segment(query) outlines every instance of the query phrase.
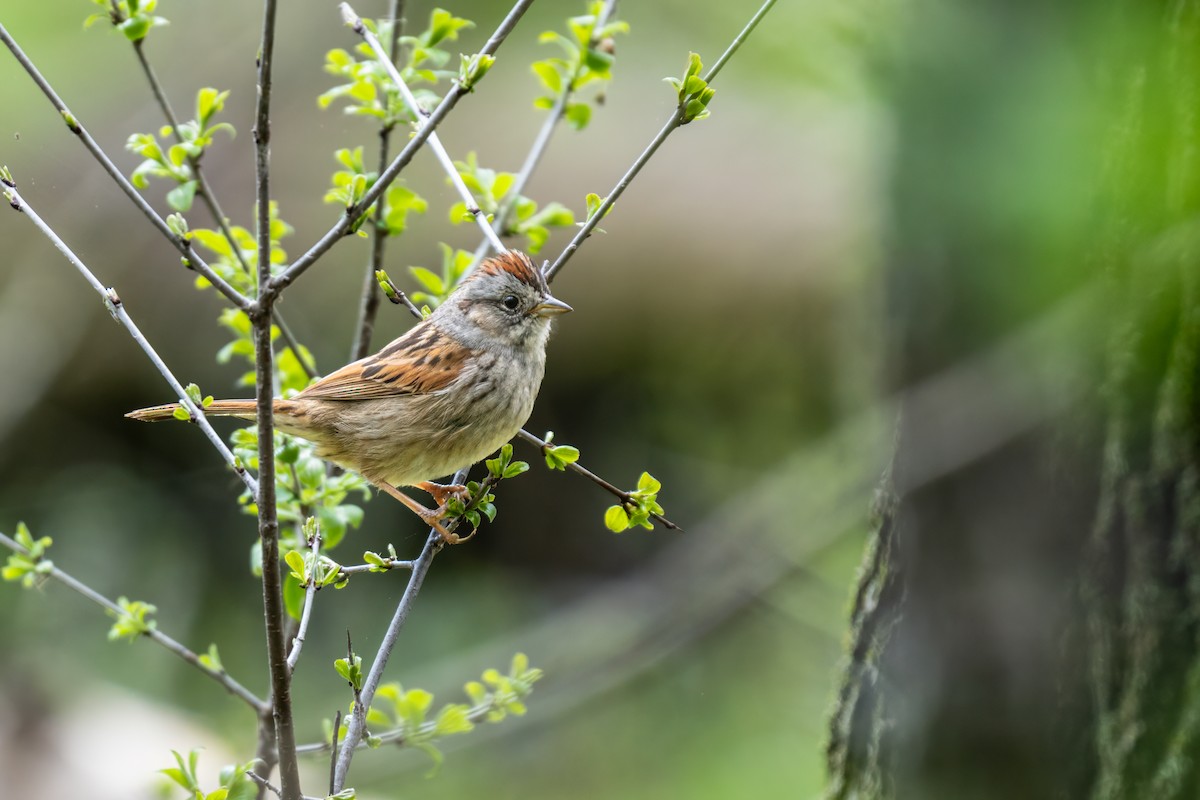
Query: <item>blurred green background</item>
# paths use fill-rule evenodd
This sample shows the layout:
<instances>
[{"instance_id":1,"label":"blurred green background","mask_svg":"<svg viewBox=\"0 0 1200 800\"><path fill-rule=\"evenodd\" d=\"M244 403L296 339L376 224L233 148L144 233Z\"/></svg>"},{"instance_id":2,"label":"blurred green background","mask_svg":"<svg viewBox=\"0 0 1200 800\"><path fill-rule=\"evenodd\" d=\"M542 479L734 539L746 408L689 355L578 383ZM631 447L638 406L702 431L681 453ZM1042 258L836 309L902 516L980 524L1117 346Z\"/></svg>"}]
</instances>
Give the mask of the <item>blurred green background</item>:
<instances>
[{"instance_id":1,"label":"blurred green background","mask_svg":"<svg viewBox=\"0 0 1200 800\"><path fill-rule=\"evenodd\" d=\"M543 389L528 429L578 446L587 467L628 488L645 469L662 480L665 512L688 531L608 533L601 520L610 498L582 479L544 469L532 448L516 445L534 470L501 488L499 518L470 543L439 556L388 669L388 678L434 691L438 703L463 700L460 685L522 650L548 673L529 700L530 714L452 741L442 770L429 780L423 754L387 748L358 757L350 781L368 797L741 797L808 797L820 794L825 720L837 674L847 597L888 437L875 403L881 347L878 272L890 123L869 77L891 4L796 0L779 4L717 80L711 118L677 131L555 283L555 293L577 309L557 327ZM0 213L0 530L10 534L18 520L55 539L53 561L106 594L156 603L160 628L199 651L215 640L227 669L255 692L267 690L259 584L247 567L256 525L235 504L240 489L194 427L135 425L124 412L171 399L169 390L82 280L22 216ZM153 644L108 644L100 610L56 584L32 592L2 585L0 601L0 775L40 797L70 797L82 781L96 798L152 796L170 750L203 745L208 769L254 753L254 721L241 704ZM7 52L0 59L0 153L26 198L109 286L179 377L219 396L241 396L238 365L217 365L219 297L195 291L177 256L93 162ZM673 110L664 77L681 73L691 49L711 64L757 8L756 4L620 3L633 34L618 40L614 84L584 133L561 127L527 194L581 211L587 191L605 195ZM326 49L354 46L331 1L280 6L272 147L273 191L296 234L284 244L294 258L331 225L338 209L322 204L337 147L375 146L371 124L315 105L334 80L321 70ZM228 215L248 228L253 191L251 125L259 12L253 4L162 1L170 25L151 34L145 49L182 116L202 85L233 90L225 115L239 135L217 143L203 164ZM140 160L122 149L127 135L162 125L127 42L102 24L83 31L90 3L8 4L0 19L126 175ZM515 172L541 123L530 61L550 55L536 36L584 10L583 2L535 3L482 85L439 129L450 154ZM332 668L349 628L361 653L372 654L403 588L404 574L385 574L321 593L296 683L299 738L311 742L348 695ZM341 243L286 294L282 309L325 373L347 360L368 242L354 238ZM422 152L405 178L432 206L388 252L387 267L398 283L410 265L437 266L439 241L473 249L478 231L446 222L453 196L430 155ZM397 504L376 498L338 556L395 545L402 557L417 551L425 533ZM467 1L449 8L478 22L455 47L476 52L507 7ZM410 317L385 304L374 341L380 345L409 327ZM309 793L323 785L324 759L310 763ZM409 21L424 22L434 5L410 1ZM558 232L541 255L552 258L568 239ZM383 13L380 0L355 6L366 17ZM161 184L146 196L166 214Z\"/></svg>"}]
</instances>

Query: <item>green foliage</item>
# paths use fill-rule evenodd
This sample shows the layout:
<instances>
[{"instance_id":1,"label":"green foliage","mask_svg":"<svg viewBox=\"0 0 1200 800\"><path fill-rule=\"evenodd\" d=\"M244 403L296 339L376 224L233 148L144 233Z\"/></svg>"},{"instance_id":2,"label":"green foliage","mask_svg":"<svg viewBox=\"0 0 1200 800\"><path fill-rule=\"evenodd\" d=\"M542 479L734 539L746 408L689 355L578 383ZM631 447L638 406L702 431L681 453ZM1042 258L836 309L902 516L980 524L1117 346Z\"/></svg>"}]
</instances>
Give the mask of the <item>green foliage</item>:
<instances>
[{"instance_id":1,"label":"green foliage","mask_svg":"<svg viewBox=\"0 0 1200 800\"><path fill-rule=\"evenodd\" d=\"M639 479L637 489L627 494L628 499L607 509L604 519L606 527L618 534L636 525L651 530L654 524L650 521L651 514L663 514L663 509L656 501L662 484L647 472L643 472Z\"/></svg>"},{"instance_id":2,"label":"green foliage","mask_svg":"<svg viewBox=\"0 0 1200 800\"><path fill-rule=\"evenodd\" d=\"M693 52L689 56L688 65L682 79L671 77L663 79L676 89L679 106L682 114L681 125L710 116L707 107L715 92L700 75L703 65L699 55Z\"/></svg>"},{"instance_id":3,"label":"green foliage","mask_svg":"<svg viewBox=\"0 0 1200 800\"><path fill-rule=\"evenodd\" d=\"M568 445L553 445L554 431L548 431L544 438L545 445L542 449L547 467L554 470L565 471L568 465L577 462L580 456L580 451L575 447Z\"/></svg>"},{"instance_id":4,"label":"green foliage","mask_svg":"<svg viewBox=\"0 0 1200 800\"><path fill-rule=\"evenodd\" d=\"M206 148L212 144L216 133L222 130L234 136L235 129L228 123L213 123L213 117L223 110L229 91L220 92L212 88L203 88L197 93L195 118L173 129L168 125L161 127L158 135L164 138L171 136L173 132L180 141L164 150L157 137L150 133L136 133L131 135L126 144L126 149L146 159L131 173L131 182L140 189L148 188L150 176L175 181L176 186L167 193L167 204L177 212L190 211L199 183L195 176L195 168Z\"/></svg>"},{"instance_id":5,"label":"green foliage","mask_svg":"<svg viewBox=\"0 0 1200 800\"><path fill-rule=\"evenodd\" d=\"M457 81L465 91L472 92L475 86L487 73L491 68L495 60L494 56L480 53L469 56L460 54L460 66Z\"/></svg>"},{"instance_id":6,"label":"green foliage","mask_svg":"<svg viewBox=\"0 0 1200 800\"><path fill-rule=\"evenodd\" d=\"M254 800L258 793L258 785L246 775L257 764L257 758L243 764L227 765L219 773L220 786L211 792L206 793L200 787L197 776L198 750L192 749L186 760L177 751L172 750L177 766L158 770L164 775L189 793L189 800Z\"/></svg>"},{"instance_id":7,"label":"green foliage","mask_svg":"<svg viewBox=\"0 0 1200 800\"><path fill-rule=\"evenodd\" d=\"M332 188L324 195L324 202L340 204L348 210L358 205L362 198L377 182L379 175L377 171L368 171L363 160L363 149L360 145L352 150L343 148L335 152L335 158L345 168L332 174ZM379 235L397 236L405 232L409 212L423 214L427 210L428 202L398 180L393 182L383 194L382 213L375 229ZM359 229L377 207L378 201L362 211L351 224L351 231L364 235Z\"/></svg>"},{"instance_id":8,"label":"green foliage","mask_svg":"<svg viewBox=\"0 0 1200 800\"><path fill-rule=\"evenodd\" d=\"M490 477L496 480L509 479L528 471L529 467L528 463L520 460L513 461L513 447L511 443L503 445L496 457L485 462Z\"/></svg>"},{"instance_id":9,"label":"green foliage","mask_svg":"<svg viewBox=\"0 0 1200 800\"><path fill-rule=\"evenodd\" d=\"M198 655L198 659L203 666L209 670L216 673L224 673L225 669L219 655L218 649L216 643L211 643L206 653Z\"/></svg>"},{"instance_id":10,"label":"green foliage","mask_svg":"<svg viewBox=\"0 0 1200 800\"><path fill-rule=\"evenodd\" d=\"M368 742L377 747L385 741L420 749L432 758L435 771L444 757L434 744L440 739L469 732L480 722L498 723L510 715L519 716L527 712L524 700L532 691L532 685L543 676L542 670L530 667L528 657L518 652L513 658L507 676L494 669L488 669L482 675L481 681L472 681L463 686L471 704L448 703L433 713L434 695L423 689L417 688L406 690L398 683L383 684L377 690L374 703L366 715L367 724L378 729L387 728L386 734L368 736ZM339 659L338 672L353 685L353 669L346 659ZM325 720L325 739L332 739L332 723ZM338 738L345 736L344 722Z\"/></svg>"},{"instance_id":11,"label":"green foliage","mask_svg":"<svg viewBox=\"0 0 1200 800\"><path fill-rule=\"evenodd\" d=\"M398 560L398 556L393 545L389 543L388 548L388 554L386 557L372 551L365 551L363 555L363 559L370 567L369 571L375 573L390 571L393 567L393 563Z\"/></svg>"},{"instance_id":12,"label":"green foliage","mask_svg":"<svg viewBox=\"0 0 1200 800\"><path fill-rule=\"evenodd\" d=\"M473 262L473 254L464 250L457 250L444 243L438 243L442 253L442 263L440 276L428 269L418 266L409 267L410 272L425 291L413 292L412 298L415 303L423 303L435 308L451 294Z\"/></svg>"},{"instance_id":13,"label":"green foliage","mask_svg":"<svg viewBox=\"0 0 1200 800\"><path fill-rule=\"evenodd\" d=\"M463 518L472 525L472 532L467 538L474 535L485 516L489 522L495 520L497 509L494 503L495 496L490 489L502 480L514 478L527 471L529 466L528 462L513 459L513 449L511 444L505 444L496 457L485 462L489 474L487 479L482 482L469 481L466 486L469 495L465 501L459 498L452 498L448 501L446 510L448 518Z\"/></svg>"},{"instance_id":14,"label":"green foliage","mask_svg":"<svg viewBox=\"0 0 1200 800\"><path fill-rule=\"evenodd\" d=\"M336 659L334 663L335 669L340 676L347 681L356 694L361 691L363 682L362 663L362 657L351 653L350 657Z\"/></svg>"},{"instance_id":15,"label":"green foliage","mask_svg":"<svg viewBox=\"0 0 1200 800\"><path fill-rule=\"evenodd\" d=\"M24 588L31 588L42 583L53 570L53 562L45 558L46 551L52 544L52 537L42 537L35 540L24 522L18 522L14 537L17 543L24 549L24 553L16 552L9 555L0 575L6 581L12 582L19 581Z\"/></svg>"},{"instance_id":16,"label":"green foliage","mask_svg":"<svg viewBox=\"0 0 1200 800\"><path fill-rule=\"evenodd\" d=\"M319 553L314 554L311 550L293 550L286 551L284 558L285 562L291 570L292 577L303 587L313 584L319 589L331 585L341 589L348 581L344 578L339 579L341 572L341 566L329 557ZM315 518L310 518L306 523L306 528L310 528L310 523L315 523ZM313 524L312 527L320 527Z\"/></svg>"},{"instance_id":17,"label":"green foliage","mask_svg":"<svg viewBox=\"0 0 1200 800\"><path fill-rule=\"evenodd\" d=\"M342 49L331 50L326 54L325 71L345 80L317 97L320 108L327 108L336 100L346 100L345 113L377 118L386 130L403 121L415 121L414 117L382 65L378 63L370 46L364 42L357 45L352 53ZM433 9L429 25L420 35L400 37L399 43L408 54L407 62L400 68L401 77L412 89L417 102L424 105L437 101L438 96L428 88L441 80L457 77L459 73L444 70L452 54L437 46L444 42L457 40L459 31L473 26L473 22L441 9ZM488 58L473 57L459 68L468 70L466 77L473 83L482 78L492 64ZM390 22L379 24L364 18L363 23L379 37L385 48L390 40Z\"/></svg>"},{"instance_id":18,"label":"green foliage","mask_svg":"<svg viewBox=\"0 0 1200 800\"><path fill-rule=\"evenodd\" d=\"M157 0L91 0L92 3L104 9L103 13L93 13L86 18L84 28L89 27L99 21L106 19L131 42L141 42L152 28L169 24L168 20L153 14L157 5Z\"/></svg>"},{"instance_id":19,"label":"green foliage","mask_svg":"<svg viewBox=\"0 0 1200 800\"><path fill-rule=\"evenodd\" d=\"M257 292L257 281L256 274L258 259L257 241L252 231L237 225L229 225L231 238L219 230L200 228L192 230L186 235L191 242L202 247L211 254L209 264L218 275L240 292L248 296L254 296ZM269 258L273 275L288 262L288 256L281 244L282 240L293 233L295 229L280 217L278 203L272 200L269 206ZM196 287L203 289L211 285L204 277L196 277Z\"/></svg>"},{"instance_id":20,"label":"green foliage","mask_svg":"<svg viewBox=\"0 0 1200 800\"><path fill-rule=\"evenodd\" d=\"M277 488L277 508L280 521L300 524L310 517L315 517L320 526L323 548L330 551L340 543L349 529L360 526L364 515L362 507L346 502L352 492L360 492L365 501L370 495L367 481L355 473L345 472L335 475L329 474L324 461L316 456L316 444L277 432L274 447L278 480ZM251 469L258 469L257 427L248 427L234 431L230 440L234 454ZM243 507L247 514L258 514L254 499L248 491L242 494Z\"/></svg>"},{"instance_id":21,"label":"green foliage","mask_svg":"<svg viewBox=\"0 0 1200 800\"><path fill-rule=\"evenodd\" d=\"M122 595L117 601L119 612L109 609L107 613L116 620L111 627L108 633L108 639L112 641L122 640L132 641L143 635L147 634L156 627L156 622L149 617L158 611L155 606L141 601L131 601Z\"/></svg>"},{"instance_id":22,"label":"green foliage","mask_svg":"<svg viewBox=\"0 0 1200 800\"><path fill-rule=\"evenodd\" d=\"M560 203L552 202L540 210L536 202L522 195L510 195L516 179L516 173L500 172L478 166L477 154L473 151L468 153L466 161L454 162L460 176L482 210L491 220L505 202L512 204L512 213L499 235L524 235L528 240L526 249L535 255L547 241L552 227L569 227L575 223L574 214ZM473 215L468 211L465 201L460 201L451 207L449 214L450 221L455 224L474 220Z\"/></svg>"},{"instance_id":23,"label":"green foliage","mask_svg":"<svg viewBox=\"0 0 1200 800\"><path fill-rule=\"evenodd\" d=\"M604 3L598 0L588 3L588 14L567 19L569 37L554 31L545 31L539 37L539 42L557 44L564 52L564 57L553 57L532 63L532 70L548 93L534 101L535 108L550 109L563 102L563 113L569 123L579 131L586 127L591 118L591 107L587 102L570 99L577 91L589 85L595 85L597 89L593 102L602 102L604 89L612 78L611 69L614 62L612 36L629 32L629 23L613 19L597 29L600 14Z\"/></svg>"}]
</instances>

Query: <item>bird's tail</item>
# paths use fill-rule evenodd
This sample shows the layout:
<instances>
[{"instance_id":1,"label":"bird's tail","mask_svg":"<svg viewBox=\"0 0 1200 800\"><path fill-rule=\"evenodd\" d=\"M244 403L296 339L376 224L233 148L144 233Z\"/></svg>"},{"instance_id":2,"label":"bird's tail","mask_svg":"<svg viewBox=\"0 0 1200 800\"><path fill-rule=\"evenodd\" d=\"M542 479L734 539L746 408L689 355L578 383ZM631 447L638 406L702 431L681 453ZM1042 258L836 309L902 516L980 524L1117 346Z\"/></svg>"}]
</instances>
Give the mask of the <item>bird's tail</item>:
<instances>
[{"instance_id":1,"label":"bird's tail","mask_svg":"<svg viewBox=\"0 0 1200 800\"><path fill-rule=\"evenodd\" d=\"M238 399L234 400L216 400L203 409L205 416L228 416L246 419L254 419L256 415L256 401L252 399ZM127 413L125 417L147 422L154 422L175 418L176 411L182 407L177 402L163 405L140 409Z\"/></svg>"}]
</instances>

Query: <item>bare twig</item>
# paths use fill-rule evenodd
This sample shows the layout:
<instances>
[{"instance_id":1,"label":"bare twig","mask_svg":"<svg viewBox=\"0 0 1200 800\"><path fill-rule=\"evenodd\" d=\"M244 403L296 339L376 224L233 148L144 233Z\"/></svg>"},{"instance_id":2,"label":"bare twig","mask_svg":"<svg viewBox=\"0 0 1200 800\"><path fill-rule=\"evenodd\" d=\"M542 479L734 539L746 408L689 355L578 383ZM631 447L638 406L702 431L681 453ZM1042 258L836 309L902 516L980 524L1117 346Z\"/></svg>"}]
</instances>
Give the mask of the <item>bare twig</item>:
<instances>
[{"instance_id":1,"label":"bare twig","mask_svg":"<svg viewBox=\"0 0 1200 800\"><path fill-rule=\"evenodd\" d=\"M287 664L289 672L293 672L300 656L303 647L312 610L314 598L317 586L316 569L321 543L321 538L319 530L313 533L310 549L312 560L312 568L306 588L305 598L297 631L287 658Z\"/></svg>"},{"instance_id":2,"label":"bare twig","mask_svg":"<svg viewBox=\"0 0 1200 800\"><path fill-rule=\"evenodd\" d=\"M222 670L215 670L203 664L198 655L188 648L162 632L156 626L147 629L143 635L178 656L210 678L218 682L230 693L242 700L258 713L266 707L266 702L259 698ZM51 567L47 575L120 618L126 613L115 603L72 576L57 567ZM0 532L0 544L17 553L28 556L28 552L21 544Z\"/></svg>"},{"instance_id":3,"label":"bare twig","mask_svg":"<svg viewBox=\"0 0 1200 800\"><path fill-rule=\"evenodd\" d=\"M338 222L307 251L271 281L269 294L276 294L291 283L303 273L348 232L353 222L361 216L382 194L408 164L436 127L449 113L467 91L456 82L437 107L428 116L423 127L418 130L379 178L356 205L347 209ZM484 47L481 53L491 55L496 51L534 0L518 0Z\"/></svg>"},{"instance_id":4,"label":"bare twig","mask_svg":"<svg viewBox=\"0 0 1200 800\"><path fill-rule=\"evenodd\" d=\"M624 503L630 503L634 502L631 494L620 489L576 462L566 464L567 469L586 478L615 496ZM553 446L523 429L516 435L523 440L539 448L543 454ZM682 531L683 529L665 517L660 514L652 513L650 517L668 529Z\"/></svg>"},{"instance_id":5,"label":"bare twig","mask_svg":"<svg viewBox=\"0 0 1200 800\"><path fill-rule=\"evenodd\" d=\"M413 114L419 131L428 125L429 112L419 104L378 39L364 24L362 20L346 1L339 6L345 21L368 45L374 53L378 62L386 71ZM474 218L484 235L499 252L506 252L507 248L503 244L465 183L436 133L429 132L428 143L465 204L468 211Z\"/></svg>"},{"instance_id":6,"label":"bare twig","mask_svg":"<svg viewBox=\"0 0 1200 800\"><path fill-rule=\"evenodd\" d=\"M551 281L578 249L608 212L620 196L671 133L683 124L686 108L681 104L630 167L599 207L584 224L569 244L545 273L547 281ZM711 83L777 0L766 0L704 77L705 82Z\"/></svg>"},{"instance_id":7,"label":"bare twig","mask_svg":"<svg viewBox=\"0 0 1200 800\"><path fill-rule=\"evenodd\" d=\"M3 192L11 207L27 216L77 270L101 297L110 313L125 329L143 351L177 396L181 406L185 408L213 445L251 491L256 491L258 483L241 464L210 425L201 408L192 402L183 386L172 373L135 324L114 289L104 286L91 271L27 202L12 184L3 181Z\"/></svg>"},{"instance_id":8,"label":"bare twig","mask_svg":"<svg viewBox=\"0 0 1200 800\"><path fill-rule=\"evenodd\" d=\"M71 132L75 134L95 159L144 215L172 244L183 255L185 264L208 280L214 287L237 307L246 310L252 302L220 277L195 251L188 240L173 233L166 222L148 203L113 163L40 73L4 27L0 23L0 38L60 114Z\"/></svg>"}]
</instances>

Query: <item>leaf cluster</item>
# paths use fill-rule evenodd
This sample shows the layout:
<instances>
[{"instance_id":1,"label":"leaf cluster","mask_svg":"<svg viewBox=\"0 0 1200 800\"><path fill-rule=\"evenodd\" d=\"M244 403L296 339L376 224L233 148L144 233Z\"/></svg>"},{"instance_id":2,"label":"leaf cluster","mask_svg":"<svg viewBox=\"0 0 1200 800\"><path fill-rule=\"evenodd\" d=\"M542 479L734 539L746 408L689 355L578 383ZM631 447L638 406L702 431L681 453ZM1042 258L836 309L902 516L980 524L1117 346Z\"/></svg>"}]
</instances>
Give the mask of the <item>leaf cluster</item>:
<instances>
[{"instance_id":1,"label":"leaf cluster","mask_svg":"<svg viewBox=\"0 0 1200 800\"><path fill-rule=\"evenodd\" d=\"M406 689L396 682L381 685L375 694L375 701L367 711L366 722L377 730L386 729L387 733L366 735L368 746L376 748L387 742L419 748L433 760L435 771L444 758L434 743L446 737L470 732L480 722L498 723L510 715L519 716L526 714L525 698L532 692L533 684L543 676L542 670L530 667L526 654L516 653L506 675L495 669L484 670L480 680L467 682L463 688L471 703L447 703L434 712L434 694L420 688ZM361 658L336 660L335 669L358 693L362 684ZM325 720L326 740L333 739L332 722ZM337 738L344 738L346 727L344 722Z\"/></svg>"},{"instance_id":2,"label":"leaf cluster","mask_svg":"<svg viewBox=\"0 0 1200 800\"><path fill-rule=\"evenodd\" d=\"M220 786L207 794L200 786L197 776L197 769L199 753L198 749L192 749L186 760L178 751L172 750L177 766L162 769L158 771L188 792L189 800L254 800L258 793L258 786L246 775L257 763L257 759L238 765L226 765L219 773Z\"/></svg>"},{"instance_id":3,"label":"leaf cluster","mask_svg":"<svg viewBox=\"0 0 1200 800\"><path fill-rule=\"evenodd\" d=\"M207 148L212 144L218 131L225 131L232 137L236 132L231 124L224 122L213 122L213 117L223 110L229 92L206 87L197 92L196 105L196 117L173 128L168 124L160 128L158 135L165 138L173 134L180 140L165 150L154 133L133 133L126 142L126 149L146 159L131 173L131 182L139 189L147 189L150 177L164 178L178 184L166 194L167 203L174 211L185 213L190 210L199 185L195 172L197 164Z\"/></svg>"},{"instance_id":4,"label":"leaf cluster","mask_svg":"<svg viewBox=\"0 0 1200 800\"><path fill-rule=\"evenodd\" d=\"M653 525L650 520L651 514L663 514L663 508L656 501L662 484L647 472L643 472L638 481L637 489L626 493L626 499L622 503L609 507L605 514L605 525L614 532L619 533L635 526L652 529Z\"/></svg>"},{"instance_id":5,"label":"leaf cluster","mask_svg":"<svg viewBox=\"0 0 1200 800\"><path fill-rule=\"evenodd\" d=\"M24 522L18 522L14 538L25 551L10 554L0 574L4 581L11 582L19 581L24 588L31 588L44 582L53 569L53 562L45 557L45 553L52 543L51 537L41 537L35 540Z\"/></svg>"},{"instance_id":6,"label":"leaf cluster","mask_svg":"<svg viewBox=\"0 0 1200 800\"><path fill-rule=\"evenodd\" d=\"M533 62L532 69L547 93L534 100L535 109L552 109L561 102L565 103L563 113L569 124L578 130L585 128L590 121L592 110L588 102L571 99L573 94L589 85L596 85L598 89L594 102L602 102L604 89L611 80L614 55L613 36L629 32L629 23L613 19L598 27L604 3L600 0L589 3L589 14L568 18L569 37L555 31L544 31L539 37L539 42L557 44L565 55Z\"/></svg>"}]
</instances>

